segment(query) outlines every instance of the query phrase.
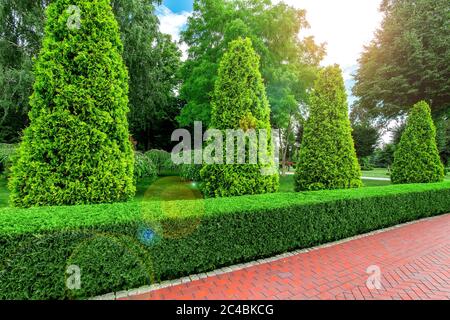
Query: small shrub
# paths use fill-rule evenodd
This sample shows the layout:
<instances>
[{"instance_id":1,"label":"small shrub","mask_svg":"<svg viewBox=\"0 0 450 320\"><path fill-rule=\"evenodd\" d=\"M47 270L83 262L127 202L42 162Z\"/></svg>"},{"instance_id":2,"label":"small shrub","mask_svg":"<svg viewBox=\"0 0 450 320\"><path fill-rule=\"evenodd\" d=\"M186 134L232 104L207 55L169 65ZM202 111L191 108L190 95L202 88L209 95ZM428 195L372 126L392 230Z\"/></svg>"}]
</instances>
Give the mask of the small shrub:
<instances>
[{"instance_id":1,"label":"small shrub","mask_svg":"<svg viewBox=\"0 0 450 320\"><path fill-rule=\"evenodd\" d=\"M188 181L201 182L201 174L200 174L202 167L202 165L190 164L182 164L179 169L180 177L184 180Z\"/></svg>"},{"instance_id":2,"label":"small shrub","mask_svg":"<svg viewBox=\"0 0 450 320\"><path fill-rule=\"evenodd\" d=\"M436 129L432 119L430 106L425 102L421 101L414 106L411 111L404 132L401 137L401 140L394 154L394 162L392 168L392 181L394 184L415 183L430 183L442 181L444 178L444 167L441 161L436 141Z\"/></svg>"},{"instance_id":3,"label":"small shrub","mask_svg":"<svg viewBox=\"0 0 450 320\"><path fill-rule=\"evenodd\" d=\"M135 168L134 173L135 175L135 179L150 178L156 178L157 176L157 168L147 156L140 152L136 151L135 154Z\"/></svg>"},{"instance_id":4,"label":"small shrub","mask_svg":"<svg viewBox=\"0 0 450 320\"><path fill-rule=\"evenodd\" d=\"M158 150L154 149L154 150L147 151L145 154L155 166L157 171L158 176L169 173L173 173L177 171L177 167L173 162L171 158L171 154L169 152L162 150Z\"/></svg>"},{"instance_id":5,"label":"small shrub","mask_svg":"<svg viewBox=\"0 0 450 320\"><path fill-rule=\"evenodd\" d=\"M359 160L362 172L363 171L373 171L375 168L370 158L368 157L364 157L366 158L362 158Z\"/></svg>"}]
</instances>

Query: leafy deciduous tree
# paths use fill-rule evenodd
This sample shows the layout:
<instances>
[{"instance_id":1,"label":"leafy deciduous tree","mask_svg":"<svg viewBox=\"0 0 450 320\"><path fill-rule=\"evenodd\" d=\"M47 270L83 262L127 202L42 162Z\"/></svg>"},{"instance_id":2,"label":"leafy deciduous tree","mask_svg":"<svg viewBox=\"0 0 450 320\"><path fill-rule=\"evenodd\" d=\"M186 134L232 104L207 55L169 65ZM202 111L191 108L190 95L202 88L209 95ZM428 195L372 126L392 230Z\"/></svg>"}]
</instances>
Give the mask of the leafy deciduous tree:
<instances>
[{"instance_id":1,"label":"leafy deciduous tree","mask_svg":"<svg viewBox=\"0 0 450 320\"><path fill-rule=\"evenodd\" d=\"M356 152L359 159L371 156L374 152L380 140L380 133L378 129L368 123L360 123L353 125L352 135L355 145Z\"/></svg>"},{"instance_id":2,"label":"leafy deciduous tree","mask_svg":"<svg viewBox=\"0 0 450 320\"><path fill-rule=\"evenodd\" d=\"M356 75L356 84L352 92L358 98L352 112L362 118L380 118L384 120L396 119L400 116L405 116L417 101L424 100L430 104L433 116L436 119L450 112L450 65L447 60L450 55L450 21L448 17L450 10L450 2L446 0L383 0L381 7L384 18L381 28L377 33L372 43L366 48L359 61L360 67Z\"/></svg>"},{"instance_id":3,"label":"leafy deciduous tree","mask_svg":"<svg viewBox=\"0 0 450 320\"><path fill-rule=\"evenodd\" d=\"M138 147L143 149L168 147L172 130L175 126L175 117L181 108L175 90L179 85L180 51L170 37L159 32L159 22L155 14L154 4L159 4L160 0L111 0L111 4L121 30L121 36L124 47L123 57L128 68L130 77L130 111L129 115L130 131L139 143ZM45 10L51 1L45 0L36 1L22 0L0 0L0 141L12 143L19 141L21 131L28 125L29 99L32 92L32 85L34 80L32 59L36 57L41 47L45 17Z\"/></svg>"},{"instance_id":4,"label":"leafy deciduous tree","mask_svg":"<svg viewBox=\"0 0 450 320\"><path fill-rule=\"evenodd\" d=\"M297 106L307 98L307 90L311 87L319 64L325 53L324 47L317 45L311 37L301 40L297 37L301 29L308 27L304 10L298 10L283 3L273 4L271 0L239 0L235 1L219 0L195 0L194 5L194 13L189 19L187 28L182 34L182 39L189 47L189 57L182 69L183 85L181 89L181 96L187 102L178 118L179 123L184 126L189 126L195 121L201 121L205 124L209 124L211 119L211 100L217 75L220 60L228 47L229 42L239 37L246 37L250 38L256 51L261 58L261 71L266 84L268 97L271 105L273 118L276 126L287 129L293 118L284 115L293 115ZM297 104L288 103L293 98Z\"/></svg>"}]
</instances>

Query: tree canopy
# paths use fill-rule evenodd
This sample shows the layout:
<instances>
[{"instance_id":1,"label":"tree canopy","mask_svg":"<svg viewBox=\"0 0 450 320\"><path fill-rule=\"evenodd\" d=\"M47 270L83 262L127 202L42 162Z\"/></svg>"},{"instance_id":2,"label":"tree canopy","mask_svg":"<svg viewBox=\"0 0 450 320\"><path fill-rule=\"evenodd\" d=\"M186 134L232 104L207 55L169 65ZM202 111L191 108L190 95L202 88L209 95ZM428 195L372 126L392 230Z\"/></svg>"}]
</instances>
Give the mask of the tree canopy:
<instances>
[{"instance_id":1,"label":"tree canopy","mask_svg":"<svg viewBox=\"0 0 450 320\"><path fill-rule=\"evenodd\" d=\"M377 119L382 121L394 119L400 116L406 116L413 105L421 100L427 101L431 108L432 114L435 119L450 112L450 65L448 61L450 54L450 22L449 18L450 4L449 0L383 0L380 10L384 15L384 19L371 44L366 47L359 61L360 66L356 75L356 84L353 89L353 94L358 98L353 109L354 115L361 118Z\"/></svg>"},{"instance_id":2,"label":"tree canopy","mask_svg":"<svg viewBox=\"0 0 450 320\"><path fill-rule=\"evenodd\" d=\"M296 9L283 3L274 4L269 0L239 0L235 1L217 0L195 0L194 5L194 14L189 18L186 30L182 34L182 40L189 46L188 59L182 69L183 85L181 89L181 97L187 102L178 118L179 123L184 126L189 126L195 121L203 121L206 125L210 123L211 117L211 100L221 58L228 47L229 42L240 37L246 37L250 38L256 51L261 58L261 72L267 88L268 97L271 105L273 120L280 126L287 126L288 116L298 105L302 101L307 99L307 91L312 85L319 64L325 54L324 45L317 45L312 37L300 40L298 36L300 30L308 27L305 15L305 11Z\"/></svg>"},{"instance_id":3,"label":"tree canopy","mask_svg":"<svg viewBox=\"0 0 450 320\"><path fill-rule=\"evenodd\" d=\"M370 156L373 154L380 141L381 136L379 130L373 126L368 123L360 123L352 125L352 135L355 145L356 152L359 159Z\"/></svg>"},{"instance_id":4,"label":"tree canopy","mask_svg":"<svg viewBox=\"0 0 450 320\"><path fill-rule=\"evenodd\" d=\"M159 4L160 0L111 0L111 5L120 27L124 50L123 57L130 74L130 131L144 149L155 147L166 147L172 130L175 126L175 116L179 113L180 103L176 97L176 89L180 82L178 70L181 64L181 52L168 35L162 34L159 30L159 22L155 14L155 4ZM41 47L45 17L45 10L51 1L45 0L36 1L22 0L1 0L0 6L0 142L19 142L20 133L26 126L28 122L29 103L34 77L32 70L33 60L37 55Z\"/></svg>"}]
</instances>

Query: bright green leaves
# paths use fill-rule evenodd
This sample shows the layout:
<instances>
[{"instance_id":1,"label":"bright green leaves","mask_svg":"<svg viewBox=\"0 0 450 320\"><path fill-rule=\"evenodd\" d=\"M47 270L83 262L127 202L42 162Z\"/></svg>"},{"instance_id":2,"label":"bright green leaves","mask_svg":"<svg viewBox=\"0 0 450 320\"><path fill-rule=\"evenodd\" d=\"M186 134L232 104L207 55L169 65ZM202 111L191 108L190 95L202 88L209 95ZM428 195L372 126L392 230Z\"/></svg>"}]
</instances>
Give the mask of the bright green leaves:
<instances>
[{"instance_id":1,"label":"bright green leaves","mask_svg":"<svg viewBox=\"0 0 450 320\"><path fill-rule=\"evenodd\" d=\"M317 67L325 53L324 46L316 44L312 37L300 40L298 36L300 31L307 28L306 12L283 3L267 0L237 1L216 0L195 0L194 5L194 13L189 19L186 30L182 34L182 40L189 45L189 57L182 69L183 85L181 89L181 96L187 102L177 119L181 126L190 126L196 121L201 121L206 125L210 125L211 115L211 101L220 61L228 48L230 42L240 37L247 37L251 39L255 50L261 58L261 69L271 104L273 116L276 119L275 126L284 127L285 123L276 120L287 111L283 108L282 101L287 95L294 95L298 102L304 102L315 76ZM285 81L286 76L290 77L289 81Z\"/></svg>"},{"instance_id":2,"label":"bright green leaves","mask_svg":"<svg viewBox=\"0 0 450 320\"><path fill-rule=\"evenodd\" d=\"M340 189L362 187L361 173L356 154L352 137L350 121L348 115L347 98L341 71L338 66L328 67L321 71L314 87L311 98L310 115L305 127L305 131L300 153L300 159L296 171L295 183L297 191L329 189Z\"/></svg>"},{"instance_id":3,"label":"bright green leaves","mask_svg":"<svg viewBox=\"0 0 450 320\"><path fill-rule=\"evenodd\" d=\"M35 66L35 78L34 92L31 98L30 127L25 130L18 160L14 163L10 183L12 205L20 207L82 204L124 201L133 197L135 190L133 179L134 156L129 138L127 116L128 110L128 73L121 57L122 49L119 33L119 29L108 0L90 1L84 0L72 1L60 0L52 3L48 8L48 17L43 47ZM79 28L68 28L67 22L73 11L68 10L70 5L75 5L80 11L81 19Z\"/></svg>"},{"instance_id":4,"label":"bright green leaves","mask_svg":"<svg viewBox=\"0 0 450 320\"><path fill-rule=\"evenodd\" d=\"M259 58L252 46L251 40L240 38L230 43L228 52L224 56L221 62L212 102L212 113L211 124L212 128L224 131L228 129L247 131L251 129L257 130L264 129L269 137L271 132L270 119L270 109L261 75L259 71ZM249 164L248 160L245 164L215 164L205 165L201 172L204 183L203 190L206 197L217 197L236 196L250 194L257 194L278 191L279 179L277 174L269 175L262 174L262 170L271 164ZM268 155L273 150L270 142L268 146Z\"/></svg>"},{"instance_id":5,"label":"bright green leaves","mask_svg":"<svg viewBox=\"0 0 450 320\"><path fill-rule=\"evenodd\" d=\"M406 183L429 183L442 181L444 177L444 168L441 162L436 142L436 129L431 116L431 111L429 105L423 101L416 104L411 111L405 131L395 153L392 171L392 181L397 184Z\"/></svg>"}]
</instances>

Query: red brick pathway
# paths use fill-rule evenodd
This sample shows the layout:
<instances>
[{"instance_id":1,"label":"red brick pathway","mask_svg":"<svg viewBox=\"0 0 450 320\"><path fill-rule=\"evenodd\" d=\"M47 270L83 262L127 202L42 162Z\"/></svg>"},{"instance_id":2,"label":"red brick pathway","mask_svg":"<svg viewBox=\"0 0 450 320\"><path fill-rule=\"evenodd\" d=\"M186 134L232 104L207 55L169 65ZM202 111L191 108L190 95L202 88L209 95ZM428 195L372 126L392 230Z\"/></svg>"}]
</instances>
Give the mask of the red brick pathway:
<instances>
[{"instance_id":1,"label":"red brick pathway","mask_svg":"<svg viewBox=\"0 0 450 320\"><path fill-rule=\"evenodd\" d=\"M395 229L325 248L322 248L273 262L254 266L249 268L159 290L130 298L133 299L160 299L183 300L192 299L237 300L258 299L262 300L271 299L390 299L433 299L446 300L450 299L450 214ZM366 283L371 274L365 273L369 266L378 266L381 271L381 289L369 290Z\"/></svg>"}]
</instances>

